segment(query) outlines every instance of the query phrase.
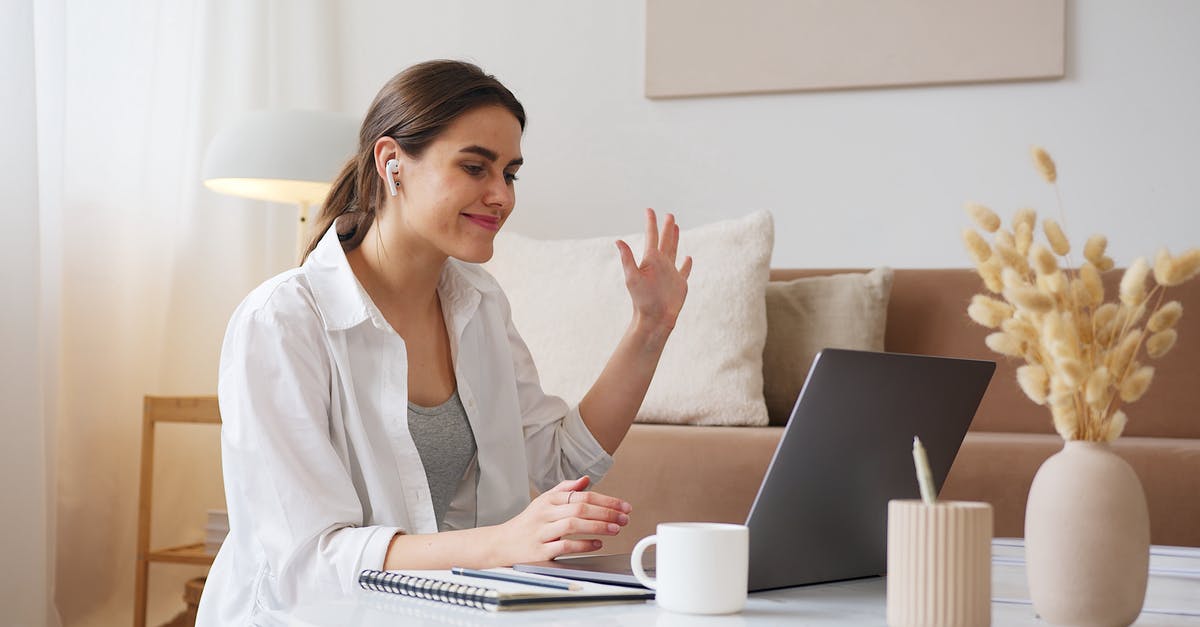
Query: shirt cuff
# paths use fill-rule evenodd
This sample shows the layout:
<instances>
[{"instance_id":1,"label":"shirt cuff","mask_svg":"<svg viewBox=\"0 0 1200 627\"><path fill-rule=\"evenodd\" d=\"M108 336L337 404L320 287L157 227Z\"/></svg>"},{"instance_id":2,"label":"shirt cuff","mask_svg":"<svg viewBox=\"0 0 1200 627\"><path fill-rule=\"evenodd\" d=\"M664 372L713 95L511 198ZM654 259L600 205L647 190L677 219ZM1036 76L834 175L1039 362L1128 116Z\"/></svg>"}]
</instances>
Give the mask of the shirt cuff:
<instances>
[{"instance_id":1,"label":"shirt cuff","mask_svg":"<svg viewBox=\"0 0 1200 627\"><path fill-rule=\"evenodd\" d=\"M564 432L567 440L572 446L572 457L579 469L590 477L593 485L600 481L613 464L613 458L599 443L584 422L579 411L579 405L574 405L568 412L563 421Z\"/></svg>"},{"instance_id":2,"label":"shirt cuff","mask_svg":"<svg viewBox=\"0 0 1200 627\"><path fill-rule=\"evenodd\" d=\"M386 559L386 554L392 538L398 533L405 532L401 527L392 527L380 526L372 528L372 532L364 545L363 553L360 562L359 572L365 569L383 570Z\"/></svg>"}]
</instances>

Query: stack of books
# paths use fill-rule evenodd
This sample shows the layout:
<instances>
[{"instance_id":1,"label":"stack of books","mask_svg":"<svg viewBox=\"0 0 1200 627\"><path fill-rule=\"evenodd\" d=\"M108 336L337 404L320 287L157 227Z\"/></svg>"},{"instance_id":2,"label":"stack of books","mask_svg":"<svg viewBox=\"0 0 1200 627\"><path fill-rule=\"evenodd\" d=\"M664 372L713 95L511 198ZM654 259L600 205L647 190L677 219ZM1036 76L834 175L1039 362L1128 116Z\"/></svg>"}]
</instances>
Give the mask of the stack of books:
<instances>
[{"instance_id":1,"label":"stack of books","mask_svg":"<svg viewBox=\"0 0 1200 627\"><path fill-rule=\"evenodd\" d=\"M205 552L210 555L215 555L218 551L229 531L229 524L227 511L221 510L208 510L208 519L205 531Z\"/></svg>"}]
</instances>

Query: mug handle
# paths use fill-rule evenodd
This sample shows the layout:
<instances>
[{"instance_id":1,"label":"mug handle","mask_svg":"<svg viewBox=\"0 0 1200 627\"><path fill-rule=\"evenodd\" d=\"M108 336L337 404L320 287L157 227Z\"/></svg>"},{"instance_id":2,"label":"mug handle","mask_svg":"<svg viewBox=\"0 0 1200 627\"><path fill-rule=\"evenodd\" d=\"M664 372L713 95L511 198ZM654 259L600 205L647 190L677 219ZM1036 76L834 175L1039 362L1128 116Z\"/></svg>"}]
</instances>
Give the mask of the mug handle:
<instances>
[{"instance_id":1,"label":"mug handle","mask_svg":"<svg viewBox=\"0 0 1200 627\"><path fill-rule=\"evenodd\" d=\"M635 546L631 555L631 568L637 580L643 585L650 589L657 590L657 579L647 576L642 565L642 558L645 550L652 545L657 543L657 535L651 535L640 540Z\"/></svg>"}]
</instances>

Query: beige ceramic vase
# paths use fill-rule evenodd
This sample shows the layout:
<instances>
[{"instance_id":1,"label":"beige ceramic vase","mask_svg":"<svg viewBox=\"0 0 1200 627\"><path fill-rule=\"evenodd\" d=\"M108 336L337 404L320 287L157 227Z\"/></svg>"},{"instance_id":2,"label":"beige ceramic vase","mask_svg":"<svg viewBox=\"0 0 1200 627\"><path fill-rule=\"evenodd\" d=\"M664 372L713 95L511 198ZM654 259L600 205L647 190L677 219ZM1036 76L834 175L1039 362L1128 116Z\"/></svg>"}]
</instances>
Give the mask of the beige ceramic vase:
<instances>
[{"instance_id":1,"label":"beige ceramic vase","mask_svg":"<svg viewBox=\"0 0 1200 627\"><path fill-rule=\"evenodd\" d=\"M1025 518L1025 539L1028 586L1035 610L1041 618L1052 625L1104 627L1132 625L1142 608L1147 584L1149 559L1149 515L1141 484L1132 468L1105 443L1070 441L1040 467L1030 489Z\"/></svg>"}]
</instances>

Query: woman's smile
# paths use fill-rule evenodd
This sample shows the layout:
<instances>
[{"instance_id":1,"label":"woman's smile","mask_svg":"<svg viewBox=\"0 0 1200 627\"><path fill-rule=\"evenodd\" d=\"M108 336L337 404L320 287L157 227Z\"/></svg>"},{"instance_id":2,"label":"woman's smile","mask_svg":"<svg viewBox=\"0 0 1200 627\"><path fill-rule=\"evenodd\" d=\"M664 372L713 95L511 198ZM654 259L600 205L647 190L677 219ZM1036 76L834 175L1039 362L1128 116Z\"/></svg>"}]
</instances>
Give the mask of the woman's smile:
<instances>
[{"instance_id":1,"label":"woman's smile","mask_svg":"<svg viewBox=\"0 0 1200 627\"><path fill-rule=\"evenodd\" d=\"M491 232L495 232L499 230L501 221L501 217L485 214L464 213L459 214L472 223L482 228Z\"/></svg>"}]
</instances>

